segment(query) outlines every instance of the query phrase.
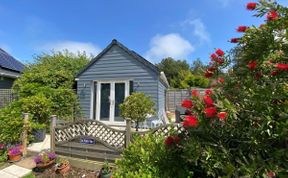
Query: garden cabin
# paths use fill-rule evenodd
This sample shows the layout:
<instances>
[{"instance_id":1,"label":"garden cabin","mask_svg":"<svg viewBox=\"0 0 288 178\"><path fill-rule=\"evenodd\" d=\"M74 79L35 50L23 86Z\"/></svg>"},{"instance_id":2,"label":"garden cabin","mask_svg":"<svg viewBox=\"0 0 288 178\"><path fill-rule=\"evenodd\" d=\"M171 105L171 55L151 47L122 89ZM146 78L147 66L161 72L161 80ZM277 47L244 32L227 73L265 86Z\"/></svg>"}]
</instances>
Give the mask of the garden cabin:
<instances>
[{"instance_id":1,"label":"garden cabin","mask_svg":"<svg viewBox=\"0 0 288 178\"><path fill-rule=\"evenodd\" d=\"M19 77L21 73L24 68L24 65L6 52L2 49L0 47L0 89L11 89L12 86L15 79Z\"/></svg>"},{"instance_id":2,"label":"garden cabin","mask_svg":"<svg viewBox=\"0 0 288 178\"><path fill-rule=\"evenodd\" d=\"M158 68L147 60L135 52L129 49L114 39L102 52L98 55L81 71L76 75L77 87L77 92L79 99L82 113L86 118L98 120L112 126L124 126L125 122L120 115L119 104L123 103L124 99L133 92L143 92L147 95L150 96L155 103L155 109L157 116L148 118L145 124L150 128L152 120L165 122L164 116L165 112L165 93L169 85L164 73L158 70Z\"/></svg>"}]
</instances>

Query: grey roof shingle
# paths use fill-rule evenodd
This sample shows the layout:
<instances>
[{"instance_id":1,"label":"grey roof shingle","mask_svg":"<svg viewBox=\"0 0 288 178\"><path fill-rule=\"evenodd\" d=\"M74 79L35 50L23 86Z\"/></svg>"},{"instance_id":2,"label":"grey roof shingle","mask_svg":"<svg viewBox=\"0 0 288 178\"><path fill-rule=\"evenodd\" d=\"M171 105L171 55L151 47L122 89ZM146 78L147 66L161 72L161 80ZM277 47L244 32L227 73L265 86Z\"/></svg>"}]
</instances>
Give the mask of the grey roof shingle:
<instances>
[{"instance_id":1,"label":"grey roof shingle","mask_svg":"<svg viewBox=\"0 0 288 178\"><path fill-rule=\"evenodd\" d=\"M0 47L0 67L3 68L11 70L18 72L22 72L24 68L24 65L13 57L6 52L2 49Z\"/></svg>"}]
</instances>

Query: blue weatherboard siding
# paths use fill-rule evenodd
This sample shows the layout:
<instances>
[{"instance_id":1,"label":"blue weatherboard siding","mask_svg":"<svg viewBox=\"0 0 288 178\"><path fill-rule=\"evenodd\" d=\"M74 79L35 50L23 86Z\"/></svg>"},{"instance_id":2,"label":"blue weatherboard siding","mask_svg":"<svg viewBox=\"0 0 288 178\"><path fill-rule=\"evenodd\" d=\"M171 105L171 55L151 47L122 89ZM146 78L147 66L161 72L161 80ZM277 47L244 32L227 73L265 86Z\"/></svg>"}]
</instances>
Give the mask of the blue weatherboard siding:
<instances>
[{"instance_id":1,"label":"blue weatherboard siding","mask_svg":"<svg viewBox=\"0 0 288 178\"><path fill-rule=\"evenodd\" d=\"M138 60L135 59L134 56L128 53L119 46L114 44L97 60L91 64L78 75L77 90L78 95L83 114L85 118L90 118L91 94L91 87L93 80L128 80L133 81L133 91L139 92L143 92L151 97L155 103L155 108L158 114L158 109L164 107L164 102L163 98L165 98L164 93L164 86L159 80L159 72L155 72L153 68L149 67Z\"/></svg>"}]
</instances>

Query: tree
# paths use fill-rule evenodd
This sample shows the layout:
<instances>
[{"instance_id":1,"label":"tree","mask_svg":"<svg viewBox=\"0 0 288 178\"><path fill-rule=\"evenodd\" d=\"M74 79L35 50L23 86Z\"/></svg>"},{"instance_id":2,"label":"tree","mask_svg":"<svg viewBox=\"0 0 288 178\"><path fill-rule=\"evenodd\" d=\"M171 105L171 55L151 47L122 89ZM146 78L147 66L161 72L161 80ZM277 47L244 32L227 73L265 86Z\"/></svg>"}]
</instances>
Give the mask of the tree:
<instances>
[{"instance_id":1,"label":"tree","mask_svg":"<svg viewBox=\"0 0 288 178\"><path fill-rule=\"evenodd\" d=\"M44 102L51 107L41 108L47 113L41 113L41 114L37 111L30 111L30 112L39 114L33 114L36 116L46 117L50 114L55 114L63 119L71 119L74 112L75 107L77 110L78 104L77 97L75 92L73 89L73 85L75 82L75 76L77 72L85 66L89 62L89 58L84 54L78 54L76 55L66 51L62 52L57 52L50 54L43 54L35 57L35 62L31 64L27 65L21 77L16 80L14 84L13 88L18 94L20 98L20 102L24 103L23 109L28 108L30 109L37 108L38 105L39 101ZM46 120L49 118L39 118L37 120ZM37 106L33 106L33 104L37 105ZM28 113L29 110L26 109ZM27 106L24 104L27 103Z\"/></svg>"},{"instance_id":2,"label":"tree","mask_svg":"<svg viewBox=\"0 0 288 178\"><path fill-rule=\"evenodd\" d=\"M136 122L136 131L138 131L139 123L145 121L148 116L150 115L154 115L155 113L154 108L153 110L154 104L150 97L144 95L146 94L139 92L134 92L134 93L126 98L125 99L123 103L119 105L121 112L121 116L126 119L131 119L131 120Z\"/></svg>"},{"instance_id":3,"label":"tree","mask_svg":"<svg viewBox=\"0 0 288 178\"><path fill-rule=\"evenodd\" d=\"M158 64L155 65L160 69L160 70L164 72L171 87L175 88L179 88L180 86L180 82L181 80L179 76L179 72L182 71L189 71L190 69L190 67L186 60L174 60L174 59L169 57L164 59Z\"/></svg>"},{"instance_id":4,"label":"tree","mask_svg":"<svg viewBox=\"0 0 288 178\"><path fill-rule=\"evenodd\" d=\"M191 70L193 74L195 74L202 75L207 68L208 66L203 64L201 60L198 58L195 60L194 60L191 66Z\"/></svg>"}]
</instances>

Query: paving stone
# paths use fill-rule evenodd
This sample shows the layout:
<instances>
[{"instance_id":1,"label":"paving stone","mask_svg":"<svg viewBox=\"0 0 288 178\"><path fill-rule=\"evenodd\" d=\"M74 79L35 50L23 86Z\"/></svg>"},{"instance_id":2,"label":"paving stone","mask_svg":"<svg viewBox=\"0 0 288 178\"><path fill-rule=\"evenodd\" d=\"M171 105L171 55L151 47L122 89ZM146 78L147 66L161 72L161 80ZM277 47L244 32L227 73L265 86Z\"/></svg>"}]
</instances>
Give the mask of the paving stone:
<instances>
[{"instance_id":1,"label":"paving stone","mask_svg":"<svg viewBox=\"0 0 288 178\"><path fill-rule=\"evenodd\" d=\"M2 171L7 173L10 174L11 174L18 177L23 177L31 173L32 171L32 170L21 167L16 165L11 165L13 166L10 166L2 170Z\"/></svg>"},{"instance_id":2,"label":"paving stone","mask_svg":"<svg viewBox=\"0 0 288 178\"><path fill-rule=\"evenodd\" d=\"M0 177L3 178L19 178L17 176L13 175L12 175L1 170L0 171Z\"/></svg>"},{"instance_id":3,"label":"paving stone","mask_svg":"<svg viewBox=\"0 0 288 178\"><path fill-rule=\"evenodd\" d=\"M32 169L36 167L36 165L34 161L34 157L28 157L16 163L15 164L15 165L29 169Z\"/></svg>"}]
</instances>

